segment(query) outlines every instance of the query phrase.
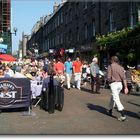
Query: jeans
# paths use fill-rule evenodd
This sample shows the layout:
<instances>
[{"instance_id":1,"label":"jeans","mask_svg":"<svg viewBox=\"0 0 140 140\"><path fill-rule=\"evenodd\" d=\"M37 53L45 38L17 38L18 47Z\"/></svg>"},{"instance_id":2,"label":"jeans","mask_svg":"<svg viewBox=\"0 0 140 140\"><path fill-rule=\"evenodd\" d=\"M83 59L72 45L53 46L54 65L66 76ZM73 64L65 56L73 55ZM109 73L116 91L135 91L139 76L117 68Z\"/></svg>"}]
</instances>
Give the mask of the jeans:
<instances>
[{"instance_id":1,"label":"jeans","mask_svg":"<svg viewBox=\"0 0 140 140\"><path fill-rule=\"evenodd\" d=\"M124 110L124 108L120 100L120 99L119 95L121 90L122 90L123 86L122 87L122 82L114 82L110 84L111 92L111 96L109 106L110 109L114 109L113 108L116 104L118 111L120 111Z\"/></svg>"}]
</instances>

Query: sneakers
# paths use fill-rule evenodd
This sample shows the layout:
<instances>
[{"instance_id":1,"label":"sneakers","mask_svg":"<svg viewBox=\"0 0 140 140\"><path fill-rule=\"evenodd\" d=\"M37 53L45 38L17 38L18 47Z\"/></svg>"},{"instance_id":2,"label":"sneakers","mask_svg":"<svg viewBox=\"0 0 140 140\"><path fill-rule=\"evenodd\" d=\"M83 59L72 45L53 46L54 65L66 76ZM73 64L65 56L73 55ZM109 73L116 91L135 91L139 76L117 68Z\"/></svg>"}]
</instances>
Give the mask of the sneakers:
<instances>
[{"instance_id":1,"label":"sneakers","mask_svg":"<svg viewBox=\"0 0 140 140\"><path fill-rule=\"evenodd\" d=\"M101 94L101 92L97 91L94 93Z\"/></svg>"},{"instance_id":2,"label":"sneakers","mask_svg":"<svg viewBox=\"0 0 140 140\"><path fill-rule=\"evenodd\" d=\"M76 88L79 90L81 90L81 88L79 87Z\"/></svg>"},{"instance_id":3,"label":"sneakers","mask_svg":"<svg viewBox=\"0 0 140 140\"><path fill-rule=\"evenodd\" d=\"M112 116L112 110L111 108L108 112L108 115L111 116Z\"/></svg>"},{"instance_id":4,"label":"sneakers","mask_svg":"<svg viewBox=\"0 0 140 140\"><path fill-rule=\"evenodd\" d=\"M138 112L138 116L140 119L140 112Z\"/></svg>"},{"instance_id":5,"label":"sneakers","mask_svg":"<svg viewBox=\"0 0 140 140\"><path fill-rule=\"evenodd\" d=\"M118 121L125 121L126 120L126 116L122 116L118 118Z\"/></svg>"},{"instance_id":6,"label":"sneakers","mask_svg":"<svg viewBox=\"0 0 140 140\"><path fill-rule=\"evenodd\" d=\"M75 88L75 85L71 86L74 88Z\"/></svg>"}]
</instances>

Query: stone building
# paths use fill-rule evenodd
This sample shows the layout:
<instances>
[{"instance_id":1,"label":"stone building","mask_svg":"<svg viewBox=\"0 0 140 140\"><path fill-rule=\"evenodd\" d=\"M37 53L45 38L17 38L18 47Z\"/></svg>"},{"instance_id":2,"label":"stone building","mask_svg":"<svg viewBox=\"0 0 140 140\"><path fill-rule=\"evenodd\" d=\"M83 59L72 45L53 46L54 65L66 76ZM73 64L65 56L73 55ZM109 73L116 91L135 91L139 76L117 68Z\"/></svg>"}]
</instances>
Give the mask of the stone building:
<instances>
[{"instance_id":1,"label":"stone building","mask_svg":"<svg viewBox=\"0 0 140 140\"><path fill-rule=\"evenodd\" d=\"M11 1L9 0L0 0L0 39L1 37L3 41L1 42L0 43L1 43L7 46L7 53L11 54L12 52L12 37L10 33L11 31ZM3 52L0 51L2 54Z\"/></svg>"},{"instance_id":2,"label":"stone building","mask_svg":"<svg viewBox=\"0 0 140 140\"><path fill-rule=\"evenodd\" d=\"M44 25L40 27L36 33L32 34L31 39L27 43L27 47L33 47L34 43L38 44L39 55L44 52L49 52L49 48L54 50L54 55L56 54L58 55L62 49L65 51L63 59L68 55L74 58L78 55L84 60L85 59L91 61L91 57L94 55L92 54L100 52L96 46L96 35L101 34L105 34L109 32L113 32L117 30L121 30L122 28L130 26L133 27L138 21L139 6L139 2L102 2L92 0L94 1L80 2L81 1L74 2L66 1L60 4L55 4L54 8L54 12L49 16L49 18Z\"/></svg>"}]
</instances>

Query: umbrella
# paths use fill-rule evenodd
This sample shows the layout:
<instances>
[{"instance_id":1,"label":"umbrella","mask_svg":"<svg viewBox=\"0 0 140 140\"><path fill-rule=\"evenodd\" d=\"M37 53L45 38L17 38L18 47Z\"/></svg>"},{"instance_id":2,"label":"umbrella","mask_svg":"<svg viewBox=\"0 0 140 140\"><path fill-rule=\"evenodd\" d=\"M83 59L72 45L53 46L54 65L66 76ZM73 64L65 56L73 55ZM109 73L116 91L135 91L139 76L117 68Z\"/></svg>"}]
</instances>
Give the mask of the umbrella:
<instances>
[{"instance_id":1,"label":"umbrella","mask_svg":"<svg viewBox=\"0 0 140 140\"><path fill-rule=\"evenodd\" d=\"M15 59L13 56L6 54L0 54L0 60L5 61L7 61L11 62L16 61L16 57Z\"/></svg>"}]
</instances>

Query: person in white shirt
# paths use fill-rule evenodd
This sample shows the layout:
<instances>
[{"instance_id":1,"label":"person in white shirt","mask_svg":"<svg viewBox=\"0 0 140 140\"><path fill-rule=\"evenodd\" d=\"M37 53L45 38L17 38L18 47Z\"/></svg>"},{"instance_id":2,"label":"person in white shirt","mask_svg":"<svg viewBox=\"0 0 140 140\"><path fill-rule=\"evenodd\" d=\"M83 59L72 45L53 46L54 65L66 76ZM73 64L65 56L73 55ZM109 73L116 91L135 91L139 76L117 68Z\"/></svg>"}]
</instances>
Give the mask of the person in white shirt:
<instances>
[{"instance_id":1,"label":"person in white shirt","mask_svg":"<svg viewBox=\"0 0 140 140\"><path fill-rule=\"evenodd\" d=\"M8 64L5 68L5 72L4 77L8 76L6 77L8 77L9 74L9 77L13 77L14 76L14 72L13 71Z\"/></svg>"},{"instance_id":2,"label":"person in white shirt","mask_svg":"<svg viewBox=\"0 0 140 140\"><path fill-rule=\"evenodd\" d=\"M22 69L19 65L18 67L17 65L15 73L13 77L16 78L26 78L26 77L22 72L21 73Z\"/></svg>"}]
</instances>

